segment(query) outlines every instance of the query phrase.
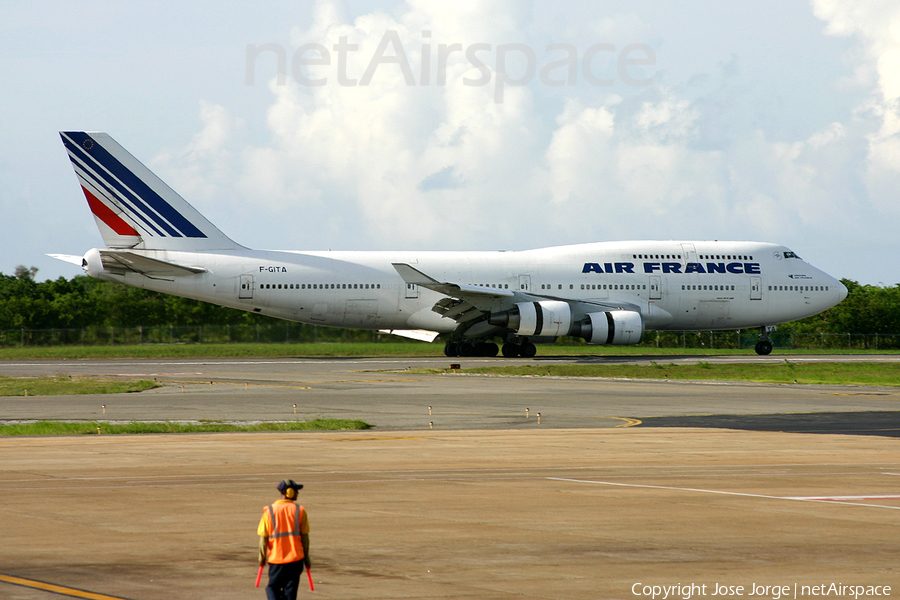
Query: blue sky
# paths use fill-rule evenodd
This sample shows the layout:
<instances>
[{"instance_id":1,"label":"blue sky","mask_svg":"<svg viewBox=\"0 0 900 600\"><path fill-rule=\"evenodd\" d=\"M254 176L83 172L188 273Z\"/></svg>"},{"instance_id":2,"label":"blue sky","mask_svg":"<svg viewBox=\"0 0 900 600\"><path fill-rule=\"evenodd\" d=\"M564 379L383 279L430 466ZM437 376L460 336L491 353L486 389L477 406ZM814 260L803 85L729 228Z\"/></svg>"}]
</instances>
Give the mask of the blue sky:
<instances>
[{"instance_id":1,"label":"blue sky","mask_svg":"<svg viewBox=\"0 0 900 600\"><path fill-rule=\"evenodd\" d=\"M782 243L829 273L867 283L900 283L898 219L900 215L900 4L884 1L861 2L766 0L750 4L728 0L682 3L664 1L478 2L194 2L190 3L16 2L0 3L0 135L1 272L12 273L17 264L39 267L38 279L77 275L78 268L43 256L47 252L79 254L102 243L56 132L68 129L101 130L111 134L235 240L250 247L288 249L520 249L592 241L638 239L735 239ZM446 81L437 84L440 47L462 49L444 57ZM266 44L285 53L281 83L275 51L249 52ZM322 56L328 51L328 64L299 64ZM341 42L357 47L339 57ZM522 84L497 86L502 76ZM296 75L325 84L306 86Z\"/></svg>"}]
</instances>

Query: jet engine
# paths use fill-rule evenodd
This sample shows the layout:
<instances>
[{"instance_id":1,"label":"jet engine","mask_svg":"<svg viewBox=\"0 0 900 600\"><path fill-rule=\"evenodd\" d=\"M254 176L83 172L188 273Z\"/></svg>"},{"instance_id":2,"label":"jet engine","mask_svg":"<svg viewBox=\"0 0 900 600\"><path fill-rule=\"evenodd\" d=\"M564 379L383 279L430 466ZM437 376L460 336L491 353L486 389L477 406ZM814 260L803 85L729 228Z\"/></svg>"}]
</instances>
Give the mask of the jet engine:
<instances>
[{"instance_id":1,"label":"jet engine","mask_svg":"<svg viewBox=\"0 0 900 600\"><path fill-rule=\"evenodd\" d=\"M489 325L510 329L524 337L545 337L550 338L567 335L582 337L590 344L607 345L626 345L640 343L644 332L644 323L642 315L637 311L617 310L587 313L582 320L574 321L572 306L568 303L561 301L518 302L512 310L492 314L488 320Z\"/></svg>"},{"instance_id":2,"label":"jet engine","mask_svg":"<svg viewBox=\"0 0 900 600\"><path fill-rule=\"evenodd\" d=\"M613 311L589 313L584 319L574 325L570 334L584 338L589 344L606 345L629 345L639 343L642 339L644 331L644 324L642 315L637 311L614 310Z\"/></svg>"},{"instance_id":3,"label":"jet engine","mask_svg":"<svg viewBox=\"0 0 900 600\"><path fill-rule=\"evenodd\" d=\"M572 310L568 303L560 301L542 301L538 302L527 302L517 303L513 309L505 312L492 314L487 321L491 325L511 329L523 336L554 337L568 335L572 321Z\"/></svg>"}]
</instances>

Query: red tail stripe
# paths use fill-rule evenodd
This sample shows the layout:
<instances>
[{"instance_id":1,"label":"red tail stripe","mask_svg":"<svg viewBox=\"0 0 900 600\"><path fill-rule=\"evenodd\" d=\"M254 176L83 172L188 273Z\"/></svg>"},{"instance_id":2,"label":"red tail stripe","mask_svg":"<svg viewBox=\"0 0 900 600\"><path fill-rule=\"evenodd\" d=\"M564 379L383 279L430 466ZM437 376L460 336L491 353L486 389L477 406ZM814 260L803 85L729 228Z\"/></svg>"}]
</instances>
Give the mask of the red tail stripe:
<instances>
[{"instance_id":1,"label":"red tail stripe","mask_svg":"<svg viewBox=\"0 0 900 600\"><path fill-rule=\"evenodd\" d=\"M138 232L83 186L82 189L92 212L115 232L116 234L126 236L139 236Z\"/></svg>"}]
</instances>

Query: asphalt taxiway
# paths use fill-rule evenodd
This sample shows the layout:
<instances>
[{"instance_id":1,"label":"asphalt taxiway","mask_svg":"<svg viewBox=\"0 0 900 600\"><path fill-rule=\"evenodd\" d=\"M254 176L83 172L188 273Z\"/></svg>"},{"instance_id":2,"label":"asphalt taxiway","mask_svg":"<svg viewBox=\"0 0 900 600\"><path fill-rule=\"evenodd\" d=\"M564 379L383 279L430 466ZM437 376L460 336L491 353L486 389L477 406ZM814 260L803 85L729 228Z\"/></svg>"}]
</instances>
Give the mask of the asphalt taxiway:
<instances>
[{"instance_id":1,"label":"asphalt taxiway","mask_svg":"<svg viewBox=\"0 0 900 600\"><path fill-rule=\"evenodd\" d=\"M381 431L426 429L533 429L539 426L545 428L597 428L644 424L708 427L714 425L754 429L757 422L764 429L810 431L829 414L843 423L846 430L864 429L884 435L900 435L900 391L895 388L751 384L646 380L640 381L545 377L493 377L467 374L467 368L498 362L484 359L453 359L461 370L447 375L416 375L408 371L422 367L448 367L451 359L268 359L37 361L0 363L0 375L30 376L47 375L98 375L130 379L153 379L168 385L149 392L108 396L26 397L2 399L2 420L38 419L169 420L225 420L246 421L306 419L318 417L362 419ZM556 358L534 361L538 364L589 360ZM643 357L630 357L615 360L643 361ZM775 415L810 415L776 419Z\"/></svg>"},{"instance_id":2,"label":"asphalt taxiway","mask_svg":"<svg viewBox=\"0 0 900 600\"><path fill-rule=\"evenodd\" d=\"M449 359L314 359L226 360L25 361L0 363L0 375L103 375L127 378L157 378L165 387L135 395L0 398L0 419L197 420L286 420L319 416L363 419L375 428L356 432L0 438L0 598L31 600L63 596L138 600L265 597L254 588L256 525L262 506L276 498L275 483L287 476L306 484L300 498L310 511L315 594L325 598L639 598L654 586L698 584L710 596L716 584L750 589L752 584L797 586L828 584L890 586L900 592L900 465L893 416L900 408L900 395L892 388L481 377L464 374L478 359L457 359L462 373L438 376L412 375L406 367L447 366Z\"/></svg>"}]
</instances>

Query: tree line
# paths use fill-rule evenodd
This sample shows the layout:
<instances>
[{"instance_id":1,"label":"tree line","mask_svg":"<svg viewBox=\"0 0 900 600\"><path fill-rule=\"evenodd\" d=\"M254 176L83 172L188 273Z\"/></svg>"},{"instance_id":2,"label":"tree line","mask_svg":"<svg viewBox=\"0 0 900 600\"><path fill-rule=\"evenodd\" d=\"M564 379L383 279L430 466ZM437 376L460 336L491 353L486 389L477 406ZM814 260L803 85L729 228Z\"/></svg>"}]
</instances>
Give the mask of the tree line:
<instances>
[{"instance_id":1,"label":"tree line","mask_svg":"<svg viewBox=\"0 0 900 600\"><path fill-rule=\"evenodd\" d=\"M13 276L0 273L0 330L27 329L75 329L95 327L114 327L118 328L164 326L240 325L279 322L276 319L207 303L99 280L85 275L38 282L35 277L37 269L19 266Z\"/></svg>"},{"instance_id":2,"label":"tree line","mask_svg":"<svg viewBox=\"0 0 900 600\"><path fill-rule=\"evenodd\" d=\"M255 314L146 290L98 280L85 275L38 282L36 278L37 268L20 266L13 275L0 274L0 330L29 329L70 329L96 327L127 327L231 325L269 324L280 320ZM884 286L865 285L843 278L849 296L840 304L818 315L779 326L779 330L797 333L840 334L900 334L900 285Z\"/></svg>"}]
</instances>

